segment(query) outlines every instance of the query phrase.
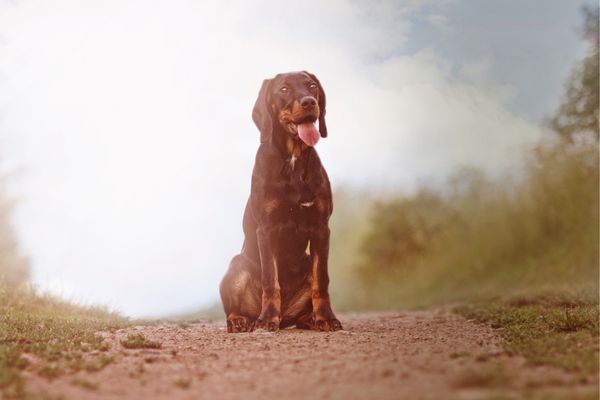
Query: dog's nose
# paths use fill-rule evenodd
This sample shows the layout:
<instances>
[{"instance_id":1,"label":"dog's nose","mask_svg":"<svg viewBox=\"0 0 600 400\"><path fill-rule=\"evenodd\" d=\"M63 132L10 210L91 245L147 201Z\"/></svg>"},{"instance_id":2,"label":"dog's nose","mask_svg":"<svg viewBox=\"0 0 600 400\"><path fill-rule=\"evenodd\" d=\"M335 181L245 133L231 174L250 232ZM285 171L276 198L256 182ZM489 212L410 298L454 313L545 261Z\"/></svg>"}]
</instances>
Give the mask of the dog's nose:
<instances>
[{"instance_id":1,"label":"dog's nose","mask_svg":"<svg viewBox=\"0 0 600 400\"><path fill-rule=\"evenodd\" d=\"M301 105L304 109L309 110L313 108L317 105L317 102L315 98L311 96L307 96L303 98L302 98L300 104L301 102Z\"/></svg>"}]
</instances>

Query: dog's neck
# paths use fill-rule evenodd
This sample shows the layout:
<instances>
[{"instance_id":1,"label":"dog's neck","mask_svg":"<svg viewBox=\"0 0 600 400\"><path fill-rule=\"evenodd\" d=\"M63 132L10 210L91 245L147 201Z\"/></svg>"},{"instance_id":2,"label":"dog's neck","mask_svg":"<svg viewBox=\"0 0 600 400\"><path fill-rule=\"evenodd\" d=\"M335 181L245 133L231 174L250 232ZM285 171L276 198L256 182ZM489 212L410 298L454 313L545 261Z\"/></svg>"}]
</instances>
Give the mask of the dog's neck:
<instances>
[{"instance_id":1,"label":"dog's neck","mask_svg":"<svg viewBox=\"0 0 600 400\"><path fill-rule=\"evenodd\" d=\"M300 158L303 153L308 147L305 143L295 138L287 136L286 141L286 147L287 153L291 159L296 159Z\"/></svg>"},{"instance_id":2,"label":"dog's neck","mask_svg":"<svg viewBox=\"0 0 600 400\"><path fill-rule=\"evenodd\" d=\"M273 137L273 143L278 150L283 160L290 163L293 168L297 160L301 158L306 152L306 150L310 147L296 137L292 137L286 132L281 131L279 132L274 132Z\"/></svg>"}]
</instances>

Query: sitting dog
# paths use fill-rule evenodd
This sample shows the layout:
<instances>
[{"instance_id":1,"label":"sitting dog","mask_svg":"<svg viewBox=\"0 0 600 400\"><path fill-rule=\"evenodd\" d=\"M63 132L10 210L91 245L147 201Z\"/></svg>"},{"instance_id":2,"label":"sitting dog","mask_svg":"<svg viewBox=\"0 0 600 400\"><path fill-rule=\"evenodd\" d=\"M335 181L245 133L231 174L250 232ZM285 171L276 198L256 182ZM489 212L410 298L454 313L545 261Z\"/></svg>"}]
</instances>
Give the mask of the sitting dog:
<instances>
[{"instance_id":1,"label":"sitting dog","mask_svg":"<svg viewBox=\"0 0 600 400\"><path fill-rule=\"evenodd\" d=\"M264 80L252 113L253 120L260 132L260 144L253 169L250 196L244 212L243 227L245 238L241 252L233 258L220 285L220 293L226 316L228 332L244 332L260 329L273 331L294 325L299 328L326 331L341 330L342 326L333 313L328 290L329 219L333 208L330 182L314 147L320 138L327 136L325 117L326 97L319 80L312 74L305 72L279 74L272 79Z\"/></svg>"}]
</instances>

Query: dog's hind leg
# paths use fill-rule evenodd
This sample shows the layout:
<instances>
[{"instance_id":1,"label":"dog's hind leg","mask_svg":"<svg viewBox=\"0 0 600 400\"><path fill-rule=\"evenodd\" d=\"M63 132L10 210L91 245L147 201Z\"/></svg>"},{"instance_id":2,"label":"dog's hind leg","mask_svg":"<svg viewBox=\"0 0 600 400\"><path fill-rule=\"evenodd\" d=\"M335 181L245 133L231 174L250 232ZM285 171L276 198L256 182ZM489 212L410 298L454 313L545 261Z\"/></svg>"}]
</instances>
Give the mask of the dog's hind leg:
<instances>
[{"instance_id":1,"label":"dog's hind leg","mask_svg":"<svg viewBox=\"0 0 600 400\"><path fill-rule=\"evenodd\" d=\"M260 300L261 293L260 288L253 280L250 272L252 265L250 260L242 255L236 255L231 262L229 268L220 285L220 294L227 320L227 331L231 333L251 331L260 312L261 305Z\"/></svg>"}]
</instances>

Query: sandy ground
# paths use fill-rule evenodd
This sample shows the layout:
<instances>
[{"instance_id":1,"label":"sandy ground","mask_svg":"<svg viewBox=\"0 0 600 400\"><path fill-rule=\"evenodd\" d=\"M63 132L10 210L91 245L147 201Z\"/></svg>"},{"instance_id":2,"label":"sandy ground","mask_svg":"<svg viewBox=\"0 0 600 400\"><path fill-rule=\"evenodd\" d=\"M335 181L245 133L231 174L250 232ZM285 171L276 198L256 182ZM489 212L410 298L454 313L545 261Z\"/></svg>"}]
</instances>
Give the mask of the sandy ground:
<instances>
[{"instance_id":1,"label":"sandy ground","mask_svg":"<svg viewBox=\"0 0 600 400\"><path fill-rule=\"evenodd\" d=\"M589 389L589 385L579 384L563 372L552 368L528 366L521 357L511 357L503 352L501 332L444 311L348 314L339 316L346 330L333 333L326 333L289 329L274 333L262 332L227 334L223 322L209 322L190 324L162 324L134 327L112 333L101 333L112 346L107 353L115 360L99 372L81 372L51 380L29 375L27 389L34 393L43 393L68 399L256 399L260 398L309 399L478 399L501 394L503 398L528 398L533 395L545 397L544 392L567 394ZM162 343L162 349L126 350L119 343L131 333L142 333L148 338ZM500 369L505 381L478 382L478 375Z\"/></svg>"}]
</instances>

